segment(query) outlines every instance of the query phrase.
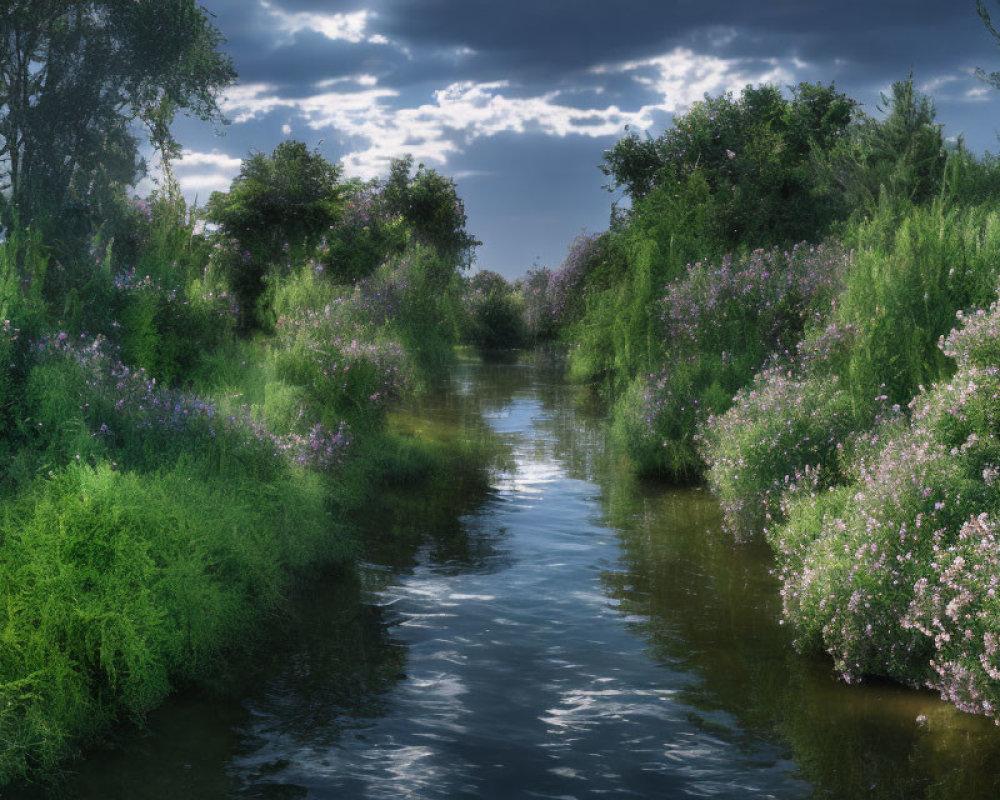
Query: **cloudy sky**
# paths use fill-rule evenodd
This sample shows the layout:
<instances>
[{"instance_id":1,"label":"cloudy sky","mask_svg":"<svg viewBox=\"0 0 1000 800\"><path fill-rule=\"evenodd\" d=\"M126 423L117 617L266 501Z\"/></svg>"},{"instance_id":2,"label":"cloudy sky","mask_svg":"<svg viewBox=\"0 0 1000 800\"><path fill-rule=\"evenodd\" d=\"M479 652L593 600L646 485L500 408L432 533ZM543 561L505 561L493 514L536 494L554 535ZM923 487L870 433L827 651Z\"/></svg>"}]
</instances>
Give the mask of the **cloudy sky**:
<instances>
[{"instance_id":1,"label":"cloudy sky","mask_svg":"<svg viewBox=\"0 0 1000 800\"><path fill-rule=\"evenodd\" d=\"M241 78L223 103L230 122L221 137L212 125L181 119L175 131L186 149L176 171L186 196L204 202L212 190L226 189L249 150L269 152L285 137L303 141L363 179L383 174L389 159L405 153L455 179L466 206L470 231L483 241L477 266L517 277L536 262L556 267L576 233L605 230L612 201L596 164L627 126L657 134L701 96L766 82L784 87L803 81L832 82L875 114L881 92L913 71L917 84L934 99L947 136L962 135L975 152L1000 151L1000 93L975 78L975 67L1000 72L1000 49L977 17L975 0L587 0L205 0ZM1000 0L987 0L999 21Z\"/></svg>"}]
</instances>

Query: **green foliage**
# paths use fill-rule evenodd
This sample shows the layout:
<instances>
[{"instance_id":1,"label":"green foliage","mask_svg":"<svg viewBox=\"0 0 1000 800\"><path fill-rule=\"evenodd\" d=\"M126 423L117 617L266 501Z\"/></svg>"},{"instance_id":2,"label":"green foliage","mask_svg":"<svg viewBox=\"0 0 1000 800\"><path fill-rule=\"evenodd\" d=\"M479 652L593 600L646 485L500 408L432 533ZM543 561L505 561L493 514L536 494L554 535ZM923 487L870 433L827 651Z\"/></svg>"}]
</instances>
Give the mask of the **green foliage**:
<instances>
[{"instance_id":1,"label":"green foliage","mask_svg":"<svg viewBox=\"0 0 1000 800\"><path fill-rule=\"evenodd\" d=\"M483 352L488 352L520 347L524 344L526 336L522 303L514 288L498 273L483 270L477 273L467 282L464 295L465 327L463 338Z\"/></svg>"},{"instance_id":2,"label":"green foliage","mask_svg":"<svg viewBox=\"0 0 1000 800\"><path fill-rule=\"evenodd\" d=\"M8 463L14 458L19 436L21 410L24 406L25 380L31 365L30 343L44 327L47 309L42 293L48 261L48 257L42 245L38 228L26 230L16 227L8 231L6 239L0 245L0 463Z\"/></svg>"},{"instance_id":3,"label":"green foliage","mask_svg":"<svg viewBox=\"0 0 1000 800\"><path fill-rule=\"evenodd\" d=\"M876 397L884 394L892 404L906 405L919 388L948 376L954 367L937 347L939 338L950 330L957 310L987 304L993 296L1000 267L1000 214L990 205L962 208L936 202L928 208L913 207L900 214L884 202L870 220L860 223L848 236L857 251L844 294L838 304L837 319L856 328L859 337L843 376L858 409L870 408Z\"/></svg>"},{"instance_id":4,"label":"green foliage","mask_svg":"<svg viewBox=\"0 0 1000 800\"><path fill-rule=\"evenodd\" d=\"M411 177L413 159L409 157L393 160L384 189L385 200L389 211L406 219L419 242L434 247L445 260L453 261L459 266L466 268L471 265L473 249L481 243L466 232L466 217L463 204L458 196L454 182L421 164Z\"/></svg>"},{"instance_id":5,"label":"green foliage","mask_svg":"<svg viewBox=\"0 0 1000 800\"><path fill-rule=\"evenodd\" d=\"M284 476L269 484L241 481L235 476L207 482L200 468L180 461L175 467L147 475L117 472L107 466L69 468L4 507L0 556L0 618L5 644L0 662L0 693L6 710L0 719L0 783L51 770L79 739L98 735L115 719L140 719L175 685L211 679L252 640L265 615L279 606L283 589L296 571L318 561L344 557L350 552L343 539L331 531L319 482Z\"/></svg>"},{"instance_id":6,"label":"green foliage","mask_svg":"<svg viewBox=\"0 0 1000 800\"><path fill-rule=\"evenodd\" d=\"M616 408L616 430L644 470L660 471L669 462L675 478L697 475L700 461L692 445L695 429L713 413L721 413L773 349L792 346L803 327L766 298L738 300L706 318L695 353L679 348L677 338L659 325L659 301L690 264L738 260L751 249L791 243L792 237L815 239L835 227L844 232L844 220L854 208L873 212L883 233L893 232L914 205L943 194L941 213L975 197L987 197L996 180L995 171L958 148L946 172L943 142L930 101L915 91L912 79L895 84L881 121L862 116L853 102L828 86L801 84L788 100L774 87L747 88L738 96L707 97L655 140L630 134L605 154L603 171L632 197L632 209L617 218L611 247L573 295L586 306L567 334L572 343L570 373L574 378L599 383L612 399L623 398ZM866 223L861 219L843 235L861 254L839 320L848 325L863 318L862 343L843 385L855 403L871 408L881 390L873 390L865 354L876 364L891 352L900 387L888 395L904 404L919 383L940 375L940 359L933 346L950 312L981 293L993 272L973 266L957 267L952 288L966 299L928 295L922 320L913 293L933 278L917 274L892 282L894 297L883 297L873 265L885 259L859 238ZM901 256L890 269L939 270L943 258L922 251ZM784 319L790 323L782 343L758 328ZM790 309L800 299L793 290L781 301ZM934 223L927 221L926 242L915 248L930 247ZM658 373L653 393L641 385ZM897 381L896 373L879 382Z\"/></svg>"},{"instance_id":7,"label":"green foliage","mask_svg":"<svg viewBox=\"0 0 1000 800\"><path fill-rule=\"evenodd\" d=\"M64 256L78 256L96 224L113 216L125 186L134 183L142 168L132 121L140 119L149 127L151 143L168 159L178 151L168 129L176 111L185 110L206 119L219 117L217 94L236 79L230 60L218 51L221 40L206 11L193 0L104 0L100 2L15 0L0 17L0 37L6 44L0 55L0 176L7 192L1 208L4 225L11 225L12 214L46 227L46 240Z\"/></svg>"},{"instance_id":8,"label":"green foliage","mask_svg":"<svg viewBox=\"0 0 1000 800\"><path fill-rule=\"evenodd\" d=\"M840 196L848 209L858 212L873 212L880 201L924 203L939 192L946 156L941 126L935 123L935 110L931 100L917 91L911 74L908 80L893 83L891 96L883 96L880 111L884 116L883 121L864 116L852 129L850 137L842 139L824 153L818 164L820 174L826 172L827 189Z\"/></svg>"},{"instance_id":9,"label":"green foliage","mask_svg":"<svg viewBox=\"0 0 1000 800\"><path fill-rule=\"evenodd\" d=\"M734 250L743 246L760 247L819 237L841 211L818 192L815 171L810 168L813 154L830 148L847 136L856 104L828 86L802 84L794 88L792 100L785 100L775 86L745 87L738 99L727 93L717 98L706 97L658 138L643 140L631 133L605 153L602 171L612 179L611 188L623 187L635 203L659 189L676 195L690 180L705 184L708 193L702 202L705 224L720 250Z\"/></svg>"},{"instance_id":10,"label":"green foliage","mask_svg":"<svg viewBox=\"0 0 1000 800\"><path fill-rule=\"evenodd\" d=\"M207 207L207 218L221 227L222 233L233 241L226 246L233 252L224 265L231 286L241 305L244 325L249 323L264 289L264 279L272 269L286 271L290 261L313 249L341 214L340 167L329 163L317 152L310 152L304 143L285 140L269 156L261 153L251 154L244 162L228 193L214 192Z\"/></svg>"},{"instance_id":11,"label":"green foliage","mask_svg":"<svg viewBox=\"0 0 1000 800\"><path fill-rule=\"evenodd\" d=\"M787 496L787 523L771 531L770 539L779 556L787 617L795 624L803 647L826 649L847 676L884 675L907 682L924 681L965 710L996 715L996 637L1000 630L992 585L996 577L997 557L994 517L1000 502L996 480L1000 454L994 433L1000 413L995 359L1000 338L996 303L988 313L978 312L941 345L958 362L958 373L913 399L911 419L869 438L853 457L849 484L828 496L801 489Z\"/></svg>"},{"instance_id":12,"label":"green foliage","mask_svg":"<svg viewBox=\"0 0 1000 800\"><path fill-rule=\"evenodd\" d=\"M858 424L850 393L845 391L839 378L853 341L853 331L833 325L810 334L799 344L793 358L783 358L754 377L752 384L737 392L728 411L708 419L700 433L701 455L708 467L706 479L723 507L725 528L738 540L749 540L781 521L783 496L793 482L806 481L812 489L827 488L845 481L845 458Z\"/></svg>"},{"instance_id":13,"label":"green foliage","mask_svg":"<svg viewBox=\"0 0 1000 800\"><path fill-rule=\"evenodd\" d=\"M317 259L329 279L335 283L348 284L370 277L381 264L391 257L401 255L405 249L407 237L406 220L391 210L381 181L362 183L356 179L344 185L344 214L326 234L317 252Z\"/></svg>"},{"instance_id":14,"label":"green foliage","mask_svg":"<svg viewBox=\"0 0 1000 800\"><path fill-rule=\"evenodd\" d=\"M985 0L977 0L977 11L987 30L994 39L1000 42L1000 33L993 23L991 15L987 8ZM987 72L981 68L977 68L976 73L979 78L989 83L996 88L1000 88L1000 72Z\"/></svg>"},{"instance_id":15,"label":"green foliage","mask_svg":"<svg viewBox=\"0 0 1000 800\"><path fill-rule=\"evenodd\" d=\"M657 368L662 350L657 317L663 287L683 272L687 264L695 262L711 247L703 223L708 188L704 181L691 179L676 195L664 190L655 191L637 205L627 229L600 238L598 263L591 265L582 292L585 309L578 322L571 325L568 336L576 345L570 355L570 374L574 379L598 383L610 396L617 397L637 374L649 374Z\"/></svg>"},{"instance_id":16,"label":"green foliage","mask_svg":"<svg viewBox=\"0 0 1000 800\"><path fill-rule=\"evenodd\" d=\"M734 394L748 383L772 353L791 350L807 325L821 318L839 292L849 259L838 247L798 245L789 252L759 250L740 260L724 258L719 265L695 264L668 286L660 307L659 340L663 341L662 366L657 373L638 378L625 402L615 407L616 431L620 432L637 467L643 472L664 473L681 480L697 479L704 467L695 442L696 433L711 416L723 413L730 405Z\"/></svg>"},{"instance_id":17,"label":"green foliage","mask_svg":"<svg viewBox=\"0 0 1000 800\"><path fill-rule=\"evenodd\" d=\"M523 311L522 317L527 340L532 343L539 344L551 341L557 334L553 284L554 273L546 267L536 266L514 282L514 288L519 294Z\"/></svg>"},{"instance_id":18,"label":"green foliage","mask_svg":"<svg viewBox=\"0 0 1000 800\"><path fill-rule=\"evenodd\" d=\"M911 207L902 213L886 201L872 218L853 227L848 236L856 248L845 289L831 315L834 323L811 332L796 355L759 374L750 388L738 395L734 409L711 421L705 434L709 481L722 499L728 529L746 539L782 521L781 498L787 486L807 478L810 485L825 487L844 483L854 437L865 435L900 413L923 387L950 377L955 363L938 348L940 338L952 328L956 311L985 304L994 295L1000 268L1000 217L991 205L962 208L937 201L928 207Z\"/></svg>"}]
</instances>

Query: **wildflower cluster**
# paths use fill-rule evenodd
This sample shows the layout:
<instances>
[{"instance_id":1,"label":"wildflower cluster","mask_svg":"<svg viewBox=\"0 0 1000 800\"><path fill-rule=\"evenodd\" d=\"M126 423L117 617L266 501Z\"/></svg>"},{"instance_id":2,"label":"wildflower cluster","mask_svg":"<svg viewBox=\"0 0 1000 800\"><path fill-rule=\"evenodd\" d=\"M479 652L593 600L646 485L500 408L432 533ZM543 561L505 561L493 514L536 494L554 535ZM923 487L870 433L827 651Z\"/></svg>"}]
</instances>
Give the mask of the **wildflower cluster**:
<instances>
[{"instance_id":1,"label":"wildflower cluster","mask_svg":"<svg viewBox=\"0 0 1000 800\"><path fill-rule=\"evenodd\" d=\"M305 388L319 407L331 407L343 413L367 414L380 411L392 400L398 397L406 384L405 352L398 343L392 341L368 342L365 328L351 318L355 311L346 299L317 310L305 310L296 316L284 317L279 320L279 330L285 346L279 354L279 363L284 377Z\"/></svg>"},{"instance_id":2,"label":"wildflower cluster","mask_svg":"<svg viewBox=\"0 0 1000 800\"><path fill-rule=\"evenodd\" d=\"M846 357L856 338L853 327L832 323L808 336L790 353L777 353L747 388L741 389L726 412L709 417L699 436L700 453L709 467L706 478L722 505L725 527L736 539L747 540L782 520L781 501L789 486L807 481L817 487L840 483L845 446L849 446L856 423L850 398L833 368Z\"/></svg>"},{"instance_id":3,"label":"wildflower cluster","mask_svg":"<svg viewBox=\"0 0 1000 800\"><path fill-rule=\"evenodd\" d=\"M753 336L753 345L768 354L792 346L807 323L818 323L829 310L831 301L841 289L848 258L840 247L829 245L811 246L801 242L787 252L759 249L734 262L731 256L724 257L718 266L697 263L688 267L686 273L671 284L661 306L665 338L671 348L718 352L724 365L742 356L741 350L752 346L748 341L742 348L724 349L741 343L741 338Z\"/></svg>"},{"instance_id":4,"label":"wildflower cluster","mask_svg":"<svg viewBox=\"0 0 1000 800\"><path fill-rule=\"evenodd\" d=\"M141 278L138 277L136 267L133 266L115 275L113 280L115 288L121 291L148 288L157 288L148 274ZM175 294L177 290L173 290Z\"/></svg>"},{"instance_id":5,"label":"wildflower cluster","mask_svg":"<svg viewBox=\"0 0 1000 800\"><path fill-rule=\"evenodd\" d=\"M735 393L748 383L773 352L788 354L807 324L818 322L829 309L841 285L849 257L838 246L810 246L802 244L788 252L758 250L738 261L725 257L719 266L695 264L670 285L661 305L661 321L667 346L662 369L631 391L632 440L647 450L638 460L677 476L698 474L703 468L695 434L712 416L727 410ZM782 386L774 399L784 402L792 386Z\"/></svg>"},{"instance_id":6,"label":"wildflower cluster","mask_svg":"<svg viewBox=\"0 0 1000 800\"><path fill-rule=\"evenodd\" d=\"M377 221L383 221L386 215L385 203L382 201L380 185L368 183L357 187L347 195L340 220L337 226L366 228Z\"/></svg>"},{"instance_id":7,"label":"wildflower cluster","mask_svg":"<svg viewBox=\"0 0 1000 800\"><path fill-rule=\"evenodd\" d=\"M386 279L374 276L359 282L351 299L351 309L368 324L377 327L384 327L394 320L405 305L410 288L405 273L395 272Z\"/></svg>"},{"instance_id":8,"label":"wildflower cluster","mask_svg":"<svg viewBox=\"0 0 1000 800\"><path fill-rule=\"evenodd\" d=\"M105 440L110 446L115 446L117 436L137 431L146 436L185 434L198 438L226 438L237 443L258 442L278 456L282 454L297 463L318 468L329 468L339 465L350 442L346 424L342 422L335 432L317 423L304 435L293 432L281 434L271 431L266 424L253 418L247 408L239 414L221 415L215 402L195 394L165 387L141 368L131 368L110 354L111 349L103 337L73 339L63 332L40 339L33 348L40 357L68 359L83 369L88 390L92 393L83 409L92 437Z\"/></svg>"},{"instance_id":9,"label":"wildflower cluster","mask_svg":"<svg viewBox=\"0 0 1000 800\"><path fill-rule=\"evenodd\" d=\"M957 374L917 396L910 405L911 420L886 429L884 437L868 434L866 447L857 447L849 470L854 483L818 493L813 487L793 487L786 495L787 523L770 531L769 538L778 555L786 616L795 626L803 646L827 649L846 678L875 674L928 685L964 710L1000 717L996 712L1000 701L1000 609L995 598L1000 576L1000 544L995 531L1000 504L1000 400L1000 372L996 355L1000 350L1000 305L964 318L964 326L942 341L942 350L958 362Z\"/></svg>"}]
</instances>

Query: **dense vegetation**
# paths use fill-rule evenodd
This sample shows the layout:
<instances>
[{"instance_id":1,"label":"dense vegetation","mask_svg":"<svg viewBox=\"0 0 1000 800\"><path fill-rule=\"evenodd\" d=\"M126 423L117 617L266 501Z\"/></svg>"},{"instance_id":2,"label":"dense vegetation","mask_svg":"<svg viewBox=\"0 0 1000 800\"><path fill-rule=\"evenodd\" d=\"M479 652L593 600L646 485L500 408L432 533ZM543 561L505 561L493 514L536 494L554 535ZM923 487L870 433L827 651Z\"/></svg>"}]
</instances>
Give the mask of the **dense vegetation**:
<instances>
[{"instance_id":1,"label":"dense vegetation","mask_svg":"<svg viewBox=\"0 0 1000 800\"><path fill-rule=\"evenodd\" d=\"M293 582L320 569L350 567L358 548L347 520L389 485L440 480L480 482L486 455L471 443L425 444L388 424L388 412L401 397L433 387L447 365L465 319L462 274L477 243L465 230L465 214L451 180L403 158L381 180L344 181L339 168L296 141L247 157L229 191L213 195L205 211L188 208L170 178L169 162L177 151L168 126L176 110L217 118L216 93L235 77L204 11L190 0L131 2L15 4L0 20L4 42L22 42L31 52L3 52L0 73L0 170L6 184L0 209L0 524L0 784L51 775L61 760L105 733L114 721L139 721L175 687L221 685L280 616ZM144 121L166 167L165 186L144 201L129 197L128 187L141 172L132 118ZM161 48L165 25L177 30Z\"/></svg>"},{"instance_id":2,"label":"dense vegetation","mask_svg":"<svg viewBox=\"0 0 1000 800\"><path fill-rule=\"evenodd\" d=\"M870 116L832 86L754 87L699 102L657 138L628 135L604 155L602 170L629 203L614 210L608 232L577 237L559 269L534 268L513 285L491 271L465 277L475 245L452 181L402 158L380 180L344 180L340 168L296 141L247 157L228 192L214 194L204 210L187 208L170 176L172 118L180 111L218 120L217 94L236 78L217 32L195 0L14 2L1 18L0 79L0 616L0 784L51 773L60 761L120 720L138 720L176 686L217 682L246 653L302 573L352 561L357 546L343 520L387 484L453 475L475 478L478 454L458 446L448 455L393 432L386 419L395 400L434 385L460 339L487 353L556 341L569 347L569 375L600 387L613 409L613 432L638 471L678 481L707 481L722 503L727 527L737 539L763 536L775 551L786 613L803 650L826 650L847 679L878 675L933 688L962 708L1000 718L1000 447L996 438L1000 413L1000 163L944 143L932 103L907 79L894 85L878 116ZM134 122L142 122L165 170L164 186L144 201L127 191L143 171Z\"/></svg>"},{"instance_id":3,"label":"dense vegetation","mask_svg":"<svg viewBox=\"0 0 1000 800\"><path fill-rule=\"evenodd\" d=\"M763 535L776 553L786 615L803 650L826 650L847 680L876 675L934 688L960 708L1000 718L1000 631L997 474L1000 458L997 448L1000 245L1000 164L944 142L931 100L915 90L912 78L895 84L875 117L829 86L801 84L786 95L771 87L747 87L738 95L707 96L657 138L628 135L605 154L602 170L629 199L627 210L615 209L608 232L576 238L559 270L534 269L517 286L527 337L567 345L571 376L599 387L612 407L612 432L637 471L677 482L706 481L722 502L727 529L739 540Z\"/></svg>"}]
</instances>

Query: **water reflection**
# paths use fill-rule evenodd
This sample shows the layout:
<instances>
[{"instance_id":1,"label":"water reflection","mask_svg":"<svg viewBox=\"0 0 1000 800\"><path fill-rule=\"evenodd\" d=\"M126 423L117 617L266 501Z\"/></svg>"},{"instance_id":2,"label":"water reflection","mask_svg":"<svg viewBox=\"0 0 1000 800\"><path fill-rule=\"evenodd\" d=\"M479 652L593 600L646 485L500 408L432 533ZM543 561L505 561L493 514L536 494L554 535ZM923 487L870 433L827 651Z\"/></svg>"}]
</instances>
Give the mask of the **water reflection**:
<instances>
[{"instance_id":1,"label":"water reflection","mask_svg":"<svg viewBox=\"0 0 1000 800\"><path fill-rule=\"evenodd\" d=\"M460 364L454 390L413 409L414 425L433 426L438 435L470 436L484 420L512 453L490 492L393 493L366 517L367 560L356 581L323 581L301 600L286 646L261 666L238 703L189 696L170 704L154 718L150 733L122 743L122 752L93 758L67 791L73 797L396 798L485 798L684 797L982 798L998 796L1000 734L984 720L959 714L930 695L883 685L844 686L832 677L828 660L798 657L780 620L780 601L765 548L735 547L720 533L718 508L706 491L667 489L634 481L606 446L599 404L561 380L561 364L543 361L527 364Z\"/></svg>"},{"instance_id":2,"label":"water reflection","mask_svg":"<svg viewBox=\"0 0 1000 800\"><path fill-rule=\"evenodd\" d=\"M780 625L779 583L770 573L771 557L763 545L736 547L721 533L719 509L708 493L697 489L673 490L641 483L621 469L605 446L603 422L593 409L575 403L550 416L547 431L556 441L554 452L570 474L599 483L604 522L617 531L621 547L620 564L602 574L604 588L633 632L647 643L650 658L698 677L676 697L696 708L691 720L734 742L770 741L797 764L797 773L814 785L817 796L843 798L994 798L1000 795L1000 732L987 720L959 713L933 695L879 682L846 687L834 678L829 660L796 655L790 633ZM551 409L561 406L557 391L551 394ZM581 458L579 442L585 442L586 455Z\"/></svg>"}]
</instances>

